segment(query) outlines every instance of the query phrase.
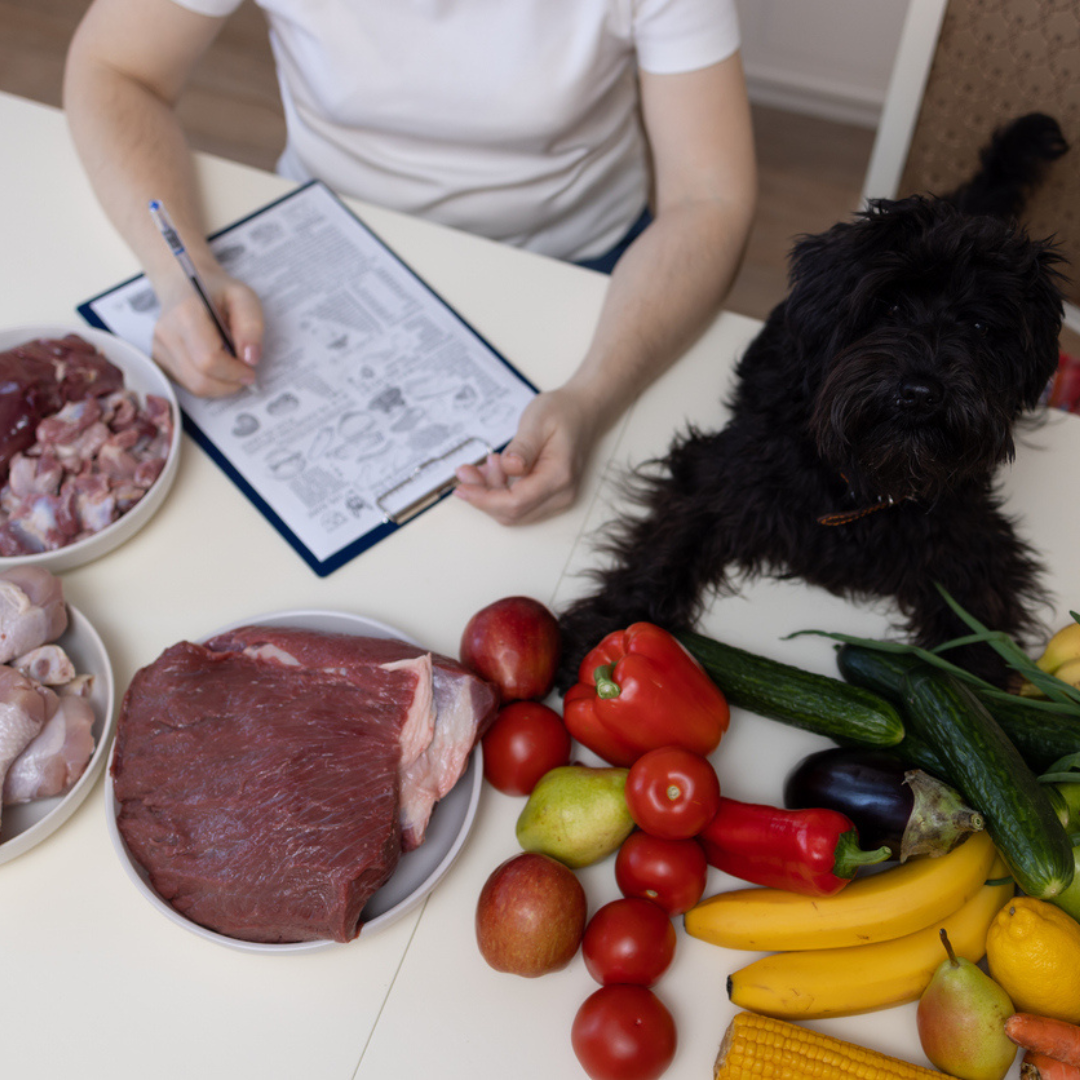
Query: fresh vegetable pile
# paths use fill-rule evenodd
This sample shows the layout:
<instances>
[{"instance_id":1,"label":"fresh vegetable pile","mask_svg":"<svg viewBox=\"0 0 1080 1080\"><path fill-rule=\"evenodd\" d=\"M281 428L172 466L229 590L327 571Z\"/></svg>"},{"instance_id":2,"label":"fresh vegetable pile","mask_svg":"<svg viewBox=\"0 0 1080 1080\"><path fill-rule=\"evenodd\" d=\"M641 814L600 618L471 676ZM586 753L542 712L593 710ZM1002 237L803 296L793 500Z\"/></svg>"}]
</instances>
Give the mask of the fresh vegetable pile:
<instances>
[{"instance_id":1,"label":"fresh vegetable pile","mask_svg":"<svg viewBox=\"0 0 1080 1080\"><path fill-rule=\"evenodd\" d=\"M849 1015L918 1000L922 1049L937 1067L962 1080L1002 1080L1021 1046L1025 1078L1080 1077L1073 1053L1080 1022L1080 620L1054 637L1037 661L954 606L973 633L936 651L836 635L839 679L811 673L691 632L674 636L652 624L636 624L605 638L586 657L560 715L537 700L512 700L485 739L485 775L501 792L527 797L515 830L523 852L492 873L477 906L477 939L485 959L498 970L533 976L566 966L578 951L600 988L581 1004L570 1034L575 1054L592 1080L655 1080L675 1058L676 1022L656 991L679 945L673 918L681 915L688 936L726 948L765 954L728 973L728 997L741 1008L716 1065L716 1076L736 1075L735 1058L766 1070L778 1044L756 1045L755 1024ZM730 722L729 705L814 732L838 744L807 756L786 778L782 806L741 802L723 794L711 761ZM1006 694L948 662L947 649L976 641L989 642L1016 670L1020 693ZM573 871L614 855L615 880L623 896L586 917L584 895ZM549 637L536 653L523 632L516 641L538 697L559 656ZM746 883L706 898L710 866ZM571 764L572 737L608 765ZM928 1073L889 1058L900 1076Z\"/></svg>"}]
</instances>

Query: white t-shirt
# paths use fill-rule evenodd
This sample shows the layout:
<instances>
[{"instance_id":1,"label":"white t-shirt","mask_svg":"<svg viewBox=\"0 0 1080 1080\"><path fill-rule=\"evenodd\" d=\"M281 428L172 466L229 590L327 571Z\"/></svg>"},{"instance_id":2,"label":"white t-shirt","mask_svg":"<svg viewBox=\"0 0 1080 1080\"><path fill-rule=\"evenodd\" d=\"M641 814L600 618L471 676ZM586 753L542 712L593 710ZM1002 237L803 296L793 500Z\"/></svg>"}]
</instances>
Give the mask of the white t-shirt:
<instances>
[{"instance_id":1,"label":"white t-shirt","mask_svg":"<svg viewBox=\"0 0 1080 1080\"><path fill-rule=\"evenodd\" d=\"M621 238L646 205L649 182L647 151L638 111L636 68L662 74L694 70L727 58L739 47L735 0L257 0L269 19L289 136L277 171L300 182L317 176L336 191L549 255L576 260L601 254ZM173 0L185 8L208 15L227 15L241 0Z\"/></svg>"}]
</instances>

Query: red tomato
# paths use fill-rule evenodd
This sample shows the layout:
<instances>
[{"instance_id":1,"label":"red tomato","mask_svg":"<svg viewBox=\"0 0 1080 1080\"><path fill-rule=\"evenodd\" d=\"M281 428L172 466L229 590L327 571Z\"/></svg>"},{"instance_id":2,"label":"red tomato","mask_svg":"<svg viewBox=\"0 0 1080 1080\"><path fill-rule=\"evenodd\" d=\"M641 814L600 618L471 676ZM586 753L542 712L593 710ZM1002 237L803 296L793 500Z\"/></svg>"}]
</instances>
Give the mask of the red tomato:
<instances>
[{"instance_id":1,"label":"red tomato","mask_svg":"<svg viewBox=\"0 0 1080 1080\"><path fill-rule=\"evenodd\" d=\"M601 907L588 922L582 942L582 951L587 969L594 979L603 985L626 983L653 986L672 962L676 945L676 933L670 918L663 908L649 900L633 897L612 901Z\"/></svg>"},{"instance_id":2,"label":"red tomato","mask_svg":"<svg viewBox=\"0 0 1080 1080\"><path fill-rule=\"evenodd\" d=\"M707 758L678 746L667 746L650 751L640 757L630 768L626 786L626 799L631 815L638 826L650 834L668 839L681 839L696 836L718 812L720 805L720 786L715 771Z\"/></svg>"},{"instance_id":3,"label":"red tomato","mask_svg":"<svg viewBox=\"0 0 1080 1080\"><path fill-rule=\"evenodd\" d=\"M578 1011L573 1022L571 1036L573 1048L580 1063L592 1080L657 1080L674 1059L677 1042L676 1028L670 1012L652 991L642 986L619 984L600 988L587 998Z\"/></svg>"},{"instance_id":4,"label":"red tomato","mask_svg":"<svg viewBox=\"0 0 1080 1080\"><path fill-rule=\"evenodd\" d=\"M521 701L504 706L499 712L494 723L482 739L484 776L498 790L509 795L528 795L541 777L551 769L569 763L572 741L559 714L541 703Z\"/></svg>"},{"instance_id":5,"label":"red tomato","mask_svg":"<svg viewBox=\"0 0 1080 1080\"><path fill-rule=\"evenodd\" d=\"M636 830L622 845L616 857L615 868L616 882L624 895L649 899L660 906L671 916L685 913L701 899L707 883L708 865L701 844L695 839L667 839Z\"/></svg>"}]
</instances>

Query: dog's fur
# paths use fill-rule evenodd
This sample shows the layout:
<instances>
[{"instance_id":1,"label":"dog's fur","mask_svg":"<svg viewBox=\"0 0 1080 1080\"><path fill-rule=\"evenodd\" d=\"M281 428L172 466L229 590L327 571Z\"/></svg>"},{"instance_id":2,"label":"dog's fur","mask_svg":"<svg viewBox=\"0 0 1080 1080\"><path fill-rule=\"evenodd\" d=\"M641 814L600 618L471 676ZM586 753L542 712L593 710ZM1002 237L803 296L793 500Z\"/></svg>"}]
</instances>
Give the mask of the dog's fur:
<instances>
[{"instance_id":1,"label":"dog's fur","mask_svg":"<svg viewBox=\"0 0 1080 1080\"><path fill-rule=\"evenodd\" d=\"M730 423L716 434L692 428L675 440L666 458L637 471L627 489L645 512L617 519L602 544L612 564L593 573L600 588L572 605L560 618L565 652L559 684L573 682L581 656L608 632L643 618L673 630L693 627L711 590L731 591L733 573L797 577L846 597L894 597L912 641L933 646L966 631L935 588L937 582L986 625L1021 638L1035 628L1033 609L1043 597L1036 558L1003 514L993 484L995 468L1014 456L1013 426L1023 412L1036 406L1057 365L1062 307L1053 243L1032 240L1012 219L1046 164L1066 149L1055 121L1033 113L997 134L983 155L981 172L951 196L875 201L853 220L799 241L792 254L789 297L776 308L737 365ZM1005 674L997 655L982 645L952 657L999 683Z\"/></svg>"}]
</instances>

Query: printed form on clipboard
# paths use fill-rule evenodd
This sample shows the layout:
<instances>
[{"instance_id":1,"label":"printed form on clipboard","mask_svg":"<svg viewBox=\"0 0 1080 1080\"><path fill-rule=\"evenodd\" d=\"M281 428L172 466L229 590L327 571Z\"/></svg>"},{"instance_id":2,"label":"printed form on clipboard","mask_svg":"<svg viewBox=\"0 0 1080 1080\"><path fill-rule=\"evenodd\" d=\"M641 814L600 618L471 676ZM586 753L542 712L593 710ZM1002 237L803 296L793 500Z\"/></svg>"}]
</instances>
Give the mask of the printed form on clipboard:
<instances>
[{"instance_id":1,"label":"printed form on clipboard","mask_svg":"<svg viewBox=\"0 0 1080 1080\"><path fill-rule=\"evenodd\" d=\"M256 385L225 399L203 399L177 388L187 430L318 574L324 577L434 503L452 488L457 466L477 462L512 439L522 412L537 390L367 228L324 184L314 180L212 237L210 246L229 272L252 287L262 301L267 325ZM151 285L142 275L89 300L78 309L87 322L113 332L149 353L159 306Z\"/></svg>"}]
</instances>

